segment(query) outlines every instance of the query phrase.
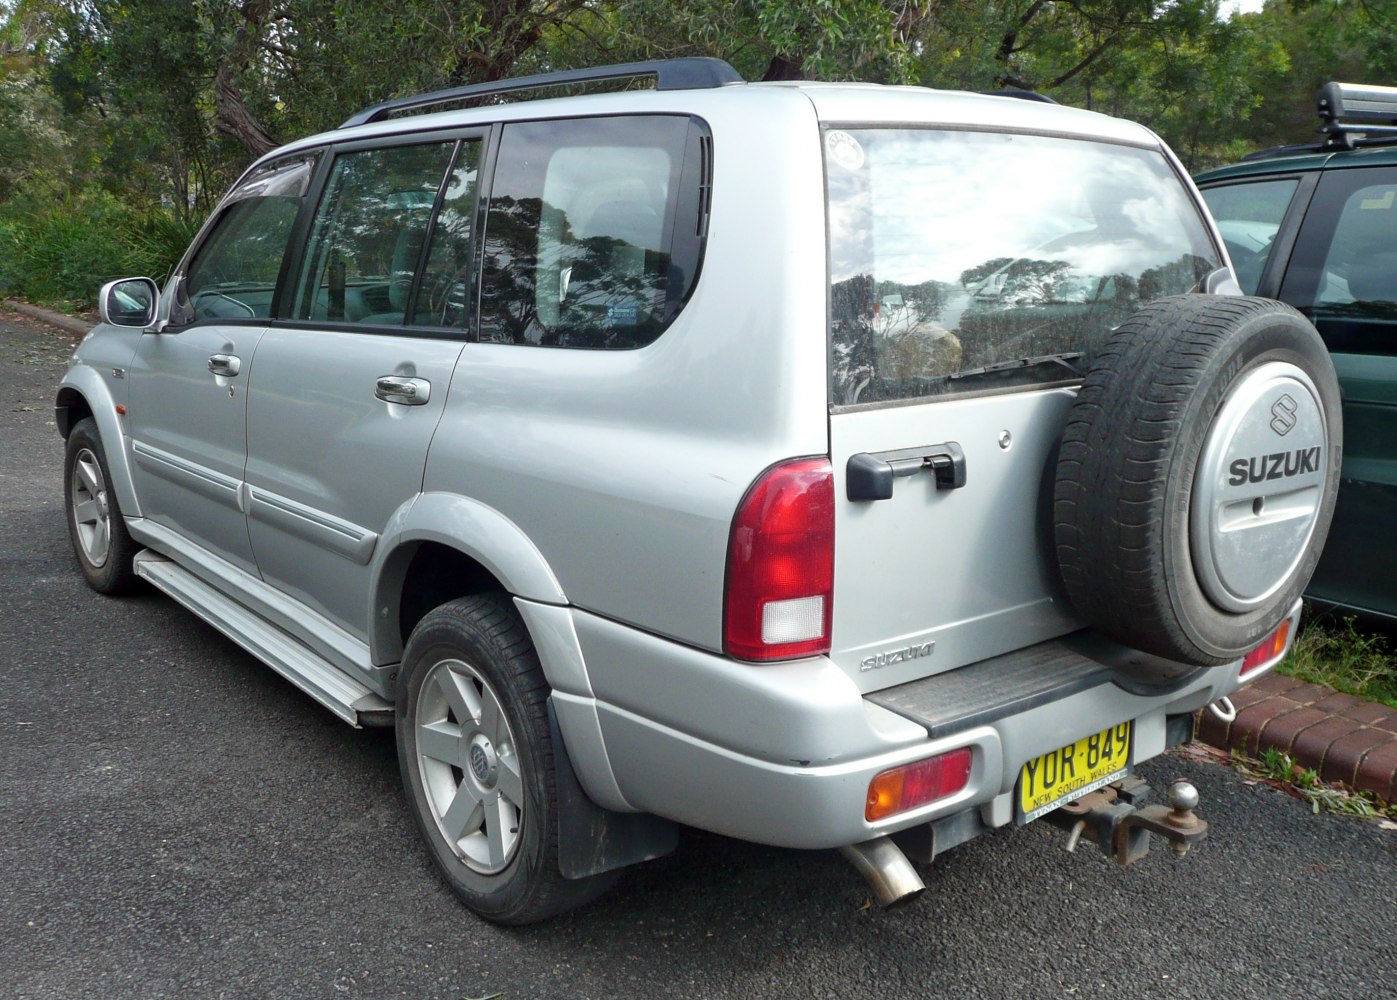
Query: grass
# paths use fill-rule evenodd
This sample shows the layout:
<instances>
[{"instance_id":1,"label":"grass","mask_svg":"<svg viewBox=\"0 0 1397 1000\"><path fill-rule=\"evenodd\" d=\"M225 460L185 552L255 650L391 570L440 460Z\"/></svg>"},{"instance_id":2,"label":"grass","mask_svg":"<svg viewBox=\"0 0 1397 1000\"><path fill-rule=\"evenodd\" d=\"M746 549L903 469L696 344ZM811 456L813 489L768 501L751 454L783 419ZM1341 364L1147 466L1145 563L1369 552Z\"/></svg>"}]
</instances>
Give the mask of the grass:
<instances>
[{"instance_id":1,"label":"grass","mask_svg":"<svg viewBox=\"0 0 1397 1000\"><path fill-rule=\"evenodd\" d=\"M1397 662L1385 636L1378 633L1359 631L1351 617L1340 621L1329 619L1312 619L1306 622L1286 660L1277 668L1282 672L1312 683L1323 684L1342 692L1397 708Z\"/></svg>"},{"instance_id":2,"label":"grass","mask_svg":"<svg viewBox=\"0 0 1397 1000\"><path fill-rule=\"evenodd\" d=\"M1309 804L1313 813L1327 812L1345 814L1367 819L1379 819L1389 816L1397 816L1397 804L1387 804L1370 792L1358 792L1322 781L1314 769L1300 768L1289 754L1273 748L1266 748L1258 759L1246 758L1234 751L1232 758L1234 764L1244 775L1282 787Z\"/></svg>"}]
</instances>

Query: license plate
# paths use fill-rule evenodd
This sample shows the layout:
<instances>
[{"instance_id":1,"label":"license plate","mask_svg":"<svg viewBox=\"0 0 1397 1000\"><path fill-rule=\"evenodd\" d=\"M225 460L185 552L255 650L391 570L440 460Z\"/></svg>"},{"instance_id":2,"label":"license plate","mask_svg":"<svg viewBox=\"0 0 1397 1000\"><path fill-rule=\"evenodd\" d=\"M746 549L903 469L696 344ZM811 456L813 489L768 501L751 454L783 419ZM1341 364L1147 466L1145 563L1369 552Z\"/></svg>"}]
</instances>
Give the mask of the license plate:
<instances>
[{"instance_id":1,"label":"license plate","mask_svg":"<svg viewBox=\"0 0 1397 1000\"><path fill-rule=\"evenodd\" d=\"M1133 740L1133 722L1126 721L1030 761L1023 766L1018 783L1018 823L1030 822L1064 804L1125 776L1129 770Z\"/></svg>"}]
</instances>

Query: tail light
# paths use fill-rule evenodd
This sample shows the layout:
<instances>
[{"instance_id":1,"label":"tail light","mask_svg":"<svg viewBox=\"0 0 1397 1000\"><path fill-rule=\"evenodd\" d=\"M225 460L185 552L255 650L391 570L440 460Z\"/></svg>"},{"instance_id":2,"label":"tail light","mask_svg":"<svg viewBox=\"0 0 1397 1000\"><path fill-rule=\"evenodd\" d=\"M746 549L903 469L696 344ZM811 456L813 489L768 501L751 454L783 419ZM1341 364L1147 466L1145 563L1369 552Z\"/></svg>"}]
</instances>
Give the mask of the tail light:
<instances>
[{"instance_id":1,"label":"tail light","mask_svg":"<svg viewBox=\"0 0 1397 1000\"><path fill-rule=\"evenodd\" d=\"M1287 619L1257 647L1244 657L1240 672L1240 678L1244 678L1280 660L1288 650L1292 621Z\"/></svg>"},{"instance_id":2,"label":"tail light","mask_svg":"<svg viewBox=\"0 0 1397 1000\"><path fill-rule=\"evenodd\" d=\"M730 534L725 585L724 647L729 656L763 662L829 652L832 616L834 544L834 491L831 465L825 457L784 462L769 469L748 491L737 511Z\"/></svg>"},{"instance_id":3,"label":"tail light","mask_svg":"<svg viewBox=\"0 0 1397 1000\"><path fill-rule=\"evenodd\" d=\"M955 794L967 786L971 774L972 752L969 748L961 748L950 752L879 773L869 784L865 815L869 823Z\"/></svg>"}]
</instances>

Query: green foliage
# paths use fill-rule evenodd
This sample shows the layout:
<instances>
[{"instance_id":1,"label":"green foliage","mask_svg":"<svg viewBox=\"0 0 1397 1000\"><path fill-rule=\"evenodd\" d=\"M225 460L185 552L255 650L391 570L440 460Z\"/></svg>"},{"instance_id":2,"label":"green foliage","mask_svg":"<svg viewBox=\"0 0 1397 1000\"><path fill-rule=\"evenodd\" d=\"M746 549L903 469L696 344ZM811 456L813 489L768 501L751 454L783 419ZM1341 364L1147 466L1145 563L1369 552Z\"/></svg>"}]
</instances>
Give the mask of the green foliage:
<instances>
[{"instance_id":1,"label":"green foliage","mask_svg":"<svg viewBox=\"0 0 1397 1000\"><path fill-rule=\"evenodd\" d=\"M1217 0L947 0L915 4L899 0L557 0L400 0L388 5L342 0L0 0L0 216L31 234L49 234L39 243L88 253L77 233L59 238L65 220L106 214L110 195L137 224L136 236L108 234L124 254L161 231L149 219L172 219L182 231L204 215L252 156L281 141L333 127L358 108L395 96L528 72L688 54L724 57L749 79L862 80L976 90L1026 86L1060 101L1140 121L1160 133L1192 170L1236 159L1253 148L1313 137L1313 91L1329 79L1397 84L1397 0L1269 0L1262 12L1221 19ZM0 261L5 274L24 269L20 263ZM168 259L168 247L149 258Z\"/></svg>"},{"instance_id":2,"label":"green foliage","mask_svg":"<svg viewBox=\"0 0 1397 1000\"><path fill-rule=\"evenodd\" d=\"M1340 691L1397 708L1397 663L1383 634L1360 631L1351 617L1341 621L1315 620L1307 622L1279 670L1309 682L1326 685Z\"/></svg>"},{"instance_id":3,"label":"green foliage","mask_svg":"<svg viewBox=\"0 0 1397 1000\"><path fill-rule=\"evenodd\" d=\"M1256 761L1234 754L1234 764L1245 774L1279 786L1309 804L1313 813L1328 812L1349 815L1367 819L1377 819L1397 812L1397 805L1387 803L1371 793L1354 791L1338 785L1324 782L1315 770L1300 767L1289 754L1274 748L1265 748Z\"/></svg>"},{"instance_id":4,"label":"green foliage","mask_svg":"<svg viewBox=\"0 0 1397 1000\"><path fill-rule=\"evenodd\" d=\"M196 223L159 211L142 212L129 209L107 192L96 192L27 211L0 212L0 293L69 307L88 308L95 303L97 290L107 281L133 275L148 275L163 281L191 241Z\"/></svg>"}]
</instances>

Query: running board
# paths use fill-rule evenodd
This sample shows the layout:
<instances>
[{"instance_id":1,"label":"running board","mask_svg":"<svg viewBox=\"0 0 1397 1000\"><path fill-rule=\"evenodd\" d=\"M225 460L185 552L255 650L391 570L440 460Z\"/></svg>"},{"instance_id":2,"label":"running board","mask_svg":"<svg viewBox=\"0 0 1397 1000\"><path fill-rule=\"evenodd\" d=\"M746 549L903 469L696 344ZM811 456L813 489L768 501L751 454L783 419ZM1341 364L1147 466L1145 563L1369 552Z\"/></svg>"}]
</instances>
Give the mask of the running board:
<instances>
[{"instance_id":1,"label":"running board","mask_svg":"<svg viewBox=\"0 0 1397 1000\"><path fill-rule=\"evenodd\" d=\"M203 619L346 722L356 727L392 724L393 705L278 628L174 562L148 549L135 555L134 570L140 576Z\"/></svg>"}]
</instances>

